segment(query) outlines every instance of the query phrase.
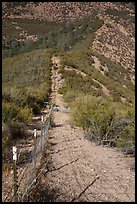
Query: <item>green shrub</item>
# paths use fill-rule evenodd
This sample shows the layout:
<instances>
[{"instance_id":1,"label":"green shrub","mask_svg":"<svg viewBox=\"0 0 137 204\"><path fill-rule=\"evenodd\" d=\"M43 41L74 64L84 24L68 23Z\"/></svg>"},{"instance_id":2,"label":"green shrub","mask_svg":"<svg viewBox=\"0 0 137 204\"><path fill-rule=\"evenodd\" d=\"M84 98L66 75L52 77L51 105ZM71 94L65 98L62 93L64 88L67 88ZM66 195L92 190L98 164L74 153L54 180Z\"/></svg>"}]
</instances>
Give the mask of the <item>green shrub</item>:
<instances>
[{"instance_id":1,"label":"green shrub","mask_svg":"<svg viewBox=\"0 0 137 204\"><path fill-rule=\"evenodd\" d=\"M3 170L7 170L11 168L10 160L9 158L9 154L12 155L12 153L13 152L9 151L8 145L9 145L11 140L11 136L10 131L7 125L8 124L2 123L2 166Z\"/></svg>"},{"instance_id":2,"label":"green shrub","mask_svg":"<svg viewBox=\"0 0 137 204\"><path fill-rule=\"evenodd\" d=\"M4 123L8 121L14 120L14 121L18 120L19 108L20 107L18 107L13 103L2 103L2 118Z\"/></svg>"},{"instance_id":3,"label":"green shrub","mask_svg":"<svg viewBox=\"0 0 137 204\"><path fill-rule=\"evenodd\" d=\"M36 103L34 103L32 107L31 105L33 113L35 114L39 114L41 110L40 105L39 105Z\"/></svg>"},{"instance_id":4,"label":"green shrub","mask_svg":"<svg viewBox=\"0 0 137 204\"><path fill-rule=\"evenodd\" d=\"M12 139L22 138L26 136L26 132L25 127L23 123L20 123L16 121L17 122L12 122L8 124L8 126L11 136Z\"/></svg>"},{"instance_id":5,"label":"green shrub","mask_svg":"<svg viewBox=\"0 0 137 204\"><path fill-rule=\"evenodd\" d=\"M32 110L29 108L23 108L21 109L20 110L18 115L19 121L20 121L26 124L32 121L32 115L33 117Z\"/></svg>"},{"instance_id":6,"label":"green shrub","mask_svg":"<svg viewBox=\"0 0 137 204\"><path fill-rule=\"evenodd\" d=\"M63 94L63 96L66 92L67 91L65 86L64 86L60 88L59 88L58 92L59 94Z\"/></svg>"},{"instance_id":7,"label":"green shrub","mask_svg":"<svg viewBox=\"0 0 137 204\"><path fill-rule=\"evenodd\" d=\"M78 94L73 91L67 91L64 96L65 103L66 101L69 105L70 104L73 102L77 95Z\"/></svg>"},{"instance_id":8,"label":"green shrub","mask_svg":"<svg viewBox=\"0 0 137 204\"><path fill-rule=\"evenodd\" d=\"M101 97L96 97L86 96L83 100L80 98L79 98L75 101L74 106L76 106L76 111L80 111L75 113L76 120L75 118L77 124L84 127L85 128L89 129L94 129L94 134L101 139L105 133L107 126L110 122L111 121L115 114L113 109L112 106L109 105L109 102ZM78 113L78 117L77 115ZM77 104L79 105L76 105Z\"/></svg>"},{"instance_id":9,"label":"green shrub","mask_svg":"<svg viewBox=\"0 0 137 204\"><path fill-rule=\"evenodd\" d=\"M19 139L17 138L22 138L26 137L27 131L26 133L25 127L23 123L20 123L16 121L12 122L14 121L11 121L5 124L4 122L2 125L2 153L3 161L5 162L4 160L7 156L9 152L8 149L8 147L11 143L11 139L14 140Z\"/></svg>"},{"instance_id":10,"label":"green shrub","mask_svg":"<svg viewBox=\"0 0 137 204\"><path fill-rule=\"evenodd\" d=\"M7 103L3 102L2 105L2 119L4 123L8 123L12 121L12 122L17 121L27 123L31 121L32 117L32 112L30 108L24 107L26 108L21 108L14 103Z\"/></svg>"},{"instance_id":11,"label":"green shrub","mask_svg":"<svg viewBox=\"0 0 137 204\"><path fill-rule=\"evenodd\" d=\"M135 108L134 106L130 107L129 106L125 106L124 108L123 106L123 111L118 110L119 114L122 115L125 120L125 127L123 128L122 135L117 139L116 143L118 147L128 148L132 147L133 149L135 146Z\"/></svg>"},{"instance_id":12,"label":"green shrub","mask_svg":"<svg viewBox=\"0 0 137 204\"><path fill-rule=\"evenodd\" d=\"M7 125L4 123L2 123L2 149L3 151L2 152L4 157L4 152L5 154L4 150L7 145L8 145L11 138L10 132Z\"/></svg>"},{"instance_id":13,"label":"green shrub","mask_svg":"<svg viewBox=\"0 0 137 204\"><path fill-rule=\"evenodd\" d=\"M3 118L2 131L2 156L4 164L4 166L3 167L7 169L8 168L10 167L9 164L6 159L9 158L10 150L9 150L11 143L12 140L15 140L19 138L25 138L27 133L25 129L26 128L25 125L31 121L32 117L32 113L31 109L27 108L21 108L16 105L17 104L11 103L7 103L3 102L2 105L2 114ZM9 159L7 160L10 161Z\"/></svg>"},{"instance_id":14,"label":"green shrub","mask_svg":"<svg viewBox=\"0 0 137 204\"><path fill-rule=\"evenodd\" d=\"M134 142L134 116L133 118L134 109L130 110L131 108L125 105L119 103L115 103L106 99L102 97L84 96L86 97L78 97L72 105L71 110L72 108L71 119L71 123L74 123L79 126L83 127L83 129L87 130L88 134L90 134L90 138L95 140L99 144L100 144L104 141L108 140L111 144L112 140L114 145L122 147L125 147L127 142L132 141L133 144Z\"/></svg>"}]
</instances>

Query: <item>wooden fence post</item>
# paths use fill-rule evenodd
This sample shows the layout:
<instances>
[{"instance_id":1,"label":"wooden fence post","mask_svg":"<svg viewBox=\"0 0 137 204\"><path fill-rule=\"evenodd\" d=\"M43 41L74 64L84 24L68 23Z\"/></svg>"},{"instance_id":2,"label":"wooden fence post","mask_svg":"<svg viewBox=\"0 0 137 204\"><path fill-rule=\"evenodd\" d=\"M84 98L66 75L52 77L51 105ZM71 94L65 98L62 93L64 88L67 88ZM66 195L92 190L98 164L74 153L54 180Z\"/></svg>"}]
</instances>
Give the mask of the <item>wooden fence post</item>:
<instances>
[{"instance_id":1,"label":"wooden fence post","mask_svg":"<svg viewBox=\"0 0 137 204\"><path fill-rule=\"evenodd\" d=\"M13 168L14 182L14 192L13 196L14 202L18 202L17 189L18 191L17 180L17 168L16 164L17 158L17 150L16 146L13 146Z\"/></svg>"},{"instance_id":2,"label":"wooden fence post","mask_svg":"<svg viewBox=\"0 0 137 204\"><path fill-rule=\"evenodd\" d=\"M44 118L45 117L41 116L41 153L43 150L43 138L45 133L43 125L44 123Z\"/></svg>"}]
</instances>

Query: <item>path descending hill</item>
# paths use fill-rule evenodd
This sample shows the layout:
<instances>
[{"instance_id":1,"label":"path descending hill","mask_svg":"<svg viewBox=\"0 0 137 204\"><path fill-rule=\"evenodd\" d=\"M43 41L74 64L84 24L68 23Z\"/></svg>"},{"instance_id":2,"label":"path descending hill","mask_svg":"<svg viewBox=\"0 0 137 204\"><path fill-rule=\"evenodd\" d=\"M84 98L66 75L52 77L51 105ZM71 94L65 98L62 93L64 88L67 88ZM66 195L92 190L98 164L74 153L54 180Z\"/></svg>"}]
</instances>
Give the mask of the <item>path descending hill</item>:
<instances>
[{"instance_id":1,"label":"path descending hill","mask_svg":"<svg viewBox=\"0 0 137 204\"><path fill-rule=\"evenodd\" d=\"M57 89L60 78L58 72L58 68L51 73L54 73L53 82L55 85L53 90L53 94L56 105L58 107L58 111L54 111L53 115L54 125L51 129L49 133L49 143L52 147L49 151L50 157L47 168L43 172L39 181L40 188L35 194L36 201L46 201L65 202L74 201L81 202L79 201L102 202L118 202L135 202L135 181L134 162L134 158L130 157L125 157L125 155L114 148L110 148L101 146L97 146L84 138L84 132L80 128L76 127L71 127L69 123L69 113L65 111L65 105L60 94L58 94ZM52 58L53 64L59 62L59 58ZM54 79L56 79L56 84L54 80ZM58 66L59 69L59 63Z\"/></svg>"},{"instance_id":2,"label":"path descending hill","mask_svg":"<svg viewBox=\"0 0 137 204\"><path fill-rule=\"evenodd\" d=\"M134 2L125 3L123 2L2 2L2 27L3 87L3 95L4 113L8 114L11 106L20 112L27 130L32 136L35 128L36 128L39 137L41 134L41 116L47 117L49 109L45 108L47 103L52 103L55 105L52 115L51 127L48 133L42 160L38 162L38 173L40 173L36 183L37 184L28 197L28 202L81 202L135 202L135 158L124 154L121 150L101 145L98 146L93 142L86 139L84 130L71 124L70 121L71 104L73 101L80 102L82 97L91 96L101 99L104 104L105 115L107 113L105 103L103 99L108 99L108 104L114 105L117 119L123 122L120 128L116 126L114 120L114 128L110 134L110 138L114 136L116 128L117 139L122 138L119 144L124 149L128 141L132 143L134 148L134 122L135 58L135 6ZM16 142L18 150L27 158L31 154L34 143L32 137L28 138L25 134L25 137ZM12 175L10 170L3 175L3 198L12 184ZM18 191L18 195L22 194L27 185L28 179L26 175L31 172L29 166L22 185ZM29 120L29 113L34 112L34 116L31 123L27 124L25 117ZM25 171L26 166L26 162L24 167L21 163L18 168L18 172ZM79 114L87 115L80 112L80 107L85 107L80 105L76 107ZM109 133L113 124L113 117L108 129ZM9 119L9 115L5 120L5 125ZM11 121L18 118L18 113ZM93 105L93 98L89 100ZM23 103L26 109L22 109ZM98 109L98 115L102 109ZM29 107L31 112L27 112ZM88 114L93 116L92 112ZM67 100L68 104L63 101ZM14 143L14 139L10 144Z\"/></svg>"}]
</instances>

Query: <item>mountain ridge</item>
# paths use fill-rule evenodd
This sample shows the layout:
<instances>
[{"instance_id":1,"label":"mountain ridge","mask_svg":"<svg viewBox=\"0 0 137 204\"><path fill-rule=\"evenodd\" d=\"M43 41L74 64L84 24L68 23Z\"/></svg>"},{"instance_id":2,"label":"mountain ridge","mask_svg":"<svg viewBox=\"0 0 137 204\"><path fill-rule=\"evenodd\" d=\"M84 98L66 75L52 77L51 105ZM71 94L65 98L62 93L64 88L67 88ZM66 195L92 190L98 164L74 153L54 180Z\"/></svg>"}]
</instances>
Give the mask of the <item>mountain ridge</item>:
<instances>
[{"instance_id":1,"label":"mountain ridge","mask_svg":"<svg viewBox=\"0 0 137 204\"><path fill-rule=\"evenodd\" d=\"M60 35L56 32L62 29L61 27L67 25L74 23L81 19L81 23L82 27L86 22L86 20L82 23L83 16L87 21L91 20L87 17L94 13L95 18L103 21L102 26L97 30L92 30L92 28L89 28L88 33L93 32L95 33L95 37L92 48L98 51L108 57L113 61L121 63L125 67L130 69L134 69L135 63L135 58L134 54L135 48L135 41L134 32L135 34L134 20L135 16L133 2L128 3L104 2L39 2L35 3L31 2L26 3L24 2L19 3L7 2L3 2L3 43L10 40L9 32L11 32L9 27L9 23L12 23L11 30L13 30L13 37L15 35L14 39L18 41L35 41L39 40L39 37L43 35L45 30L45 34L51 33L57 23L56 31L55 35ZM66 34L65 38L67 38L70 33L69 29L66 28ZM50 28L49 25L43 24L44 22L54 23ZM88 23L82 31L83 32L82 37L84 40L84 29L87 30ZM42 24L44 29L42 35L38 33L38 30L42 30ZM29 24L33 24L31 26L36 28L31 31ZM37 20L38 20L34 26L33 22ZM71 29L73 30L75 35L75 29ZM76 33L78 38L79 33ZM28 21L26 24L24 20ZM36 24L40 26L35 27ZM80 30L80 27L76 28ZM71 44L70 42L67 43ZM92 22L92 16L91 19Z\"/></svg>"}]
</instances>

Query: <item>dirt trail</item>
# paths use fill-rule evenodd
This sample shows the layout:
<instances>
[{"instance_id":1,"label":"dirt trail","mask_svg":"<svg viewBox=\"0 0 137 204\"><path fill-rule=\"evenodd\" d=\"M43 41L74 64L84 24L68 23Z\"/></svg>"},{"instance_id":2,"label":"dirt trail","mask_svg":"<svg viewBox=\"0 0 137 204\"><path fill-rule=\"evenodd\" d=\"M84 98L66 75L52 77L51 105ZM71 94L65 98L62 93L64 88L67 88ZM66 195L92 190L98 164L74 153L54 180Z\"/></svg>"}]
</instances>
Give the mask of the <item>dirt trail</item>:
<instances>
[{"instance_id":1,"label":"dirt trail","mask_svg":"<svg viewBox=\"0 0 137 204\"><path fill-rule=\"evenodd\" d=\"M70 66L66 66L65 65L64 70L74 71L78 74L80 74L84 77L88 75L82 71L79 70Z\"/></svg>"},{"instance_id":2,"label":"dirt trail","mask_svg":"<svg viewBox=\"0 0 137 204\"><path fill-rule=\"evenodd\" d=\"M52 148L50 151L51 158L48 165L48 169L43 172L41 176L41 185L43 189L41 189L39 201L64 202L74 201L77 202L83 201L90 202L118 202L116 201L125 202L135 202L135 179L134 162L134 158L129 157L125 157L122 153L118 151L114 148L110 148L101 146L97 146L84 138L84 132L80 128L76 127L72 128L69 124L69 114L64 111L54 111L53 115L55 124L49 132L49 143L52 144ZM58 110L65 110L64 107L65 105L60 94L58 94L58 87L60 76L58 73L58 69L53 69L52 72L52 76L53 84L52 88L53 92L53 97L57 106L63 108ZM59 68L60 59L56 57L52 58L53 64L57 64L58 68ZM52 192L52 195L49 193L47 198L44 197L48 188L48 192ZM96 181L93 183L91 182Z\"/></svg>"}]
</instances>

